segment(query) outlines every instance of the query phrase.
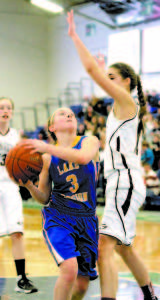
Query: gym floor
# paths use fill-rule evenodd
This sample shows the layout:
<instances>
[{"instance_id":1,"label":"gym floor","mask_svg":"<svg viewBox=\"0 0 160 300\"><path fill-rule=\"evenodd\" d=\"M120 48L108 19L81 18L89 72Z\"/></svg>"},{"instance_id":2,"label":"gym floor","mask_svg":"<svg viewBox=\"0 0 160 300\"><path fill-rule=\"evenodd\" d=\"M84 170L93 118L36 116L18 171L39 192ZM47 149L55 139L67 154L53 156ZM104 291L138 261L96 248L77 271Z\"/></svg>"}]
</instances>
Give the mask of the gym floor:
<instances>
[{"instance_id":1,"label":"gym floor","mask_svg":"<svg viewBox=\"0 0 160 300\"><path fill-rule=\"evenodd\" d=\"M24 202L25 245L26 249L27 272L29 277L39 289L38 293L28 295L15 293L14 290L16 279L16 273L11 251L11 240L7 237L0 239L0 286L4 284L4 294L7 295L7 300L13 299L17 300L19 299L24 300L28 299L33 300L38 299L49 300L53 299L53 290L56 279L59 273L59 271L43 239L41 228L41 206L33 201L32 200ZM137 218L137 235L134 243L138 252L142 257L150 273L157 294L160 298L160 218L160 212L156 212L140 211ZM119 271L119 288L117 300L142 300L143 296L133 277L119 256L115 253ZM97 300L100 298L99 278L91 283L88 291L84 299L93 299ZM97 207L97 213L100 219L103 212L103 207Z\"/></svg>"}]
</instances>

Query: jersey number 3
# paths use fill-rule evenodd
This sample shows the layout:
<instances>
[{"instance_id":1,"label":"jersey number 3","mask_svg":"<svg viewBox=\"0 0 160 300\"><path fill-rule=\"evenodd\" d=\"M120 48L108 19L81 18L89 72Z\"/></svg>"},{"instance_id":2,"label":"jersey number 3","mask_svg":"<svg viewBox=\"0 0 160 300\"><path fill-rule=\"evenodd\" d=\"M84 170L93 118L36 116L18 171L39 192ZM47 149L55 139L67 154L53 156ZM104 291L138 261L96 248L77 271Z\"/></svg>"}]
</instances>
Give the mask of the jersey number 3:
<instances>
[{"instance_id":1,"label":"jersey number 3","mask_svg":"<svg viewBox=\"0 0 160 300\"><path fill-rule=\"evenodd\" d=\"M4 166L5 164L6 154L2 154L4 155L0 155L0 166Z\"/></svg>"},{"instance_id":2,"label":"jersey number 3","mask_svg":"<svg viewBox=\"0 0 160 300\"><path fill-rule=\"evenodd\" d=\"M67 182L71 182L72 186L69 190L73 193L77 193L75 192L78 190L79 186L76 175L72 174L72 175L67 176L66 179Z\"/></svg>"}]
</instances>

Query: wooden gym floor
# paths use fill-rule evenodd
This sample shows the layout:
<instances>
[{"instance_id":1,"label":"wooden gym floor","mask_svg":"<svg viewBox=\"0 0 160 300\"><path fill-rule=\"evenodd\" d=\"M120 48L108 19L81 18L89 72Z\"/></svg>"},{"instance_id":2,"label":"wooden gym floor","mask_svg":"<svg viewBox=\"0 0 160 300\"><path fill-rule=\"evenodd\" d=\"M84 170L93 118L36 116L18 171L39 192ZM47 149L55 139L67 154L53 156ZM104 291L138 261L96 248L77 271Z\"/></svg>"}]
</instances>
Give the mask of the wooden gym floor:
<instances>
[{"instance_id":1,"label":"wooden gym floor","mask_svg":"<svg viewBox=\"0 0 160 300\"><path fill-rule=\"evenodd\" d=\"M14 290L16 279L16 273L11 252L11 240L7 237L0 239L0 287L4 284L4 294L8 294L7 299L24 300L28 299L33 300L38 299L53 300L53 290L56 279L59 273L59 271L43 239L41 231L41 206L33 201L26 201L24 205L25 246L26 250L27 272L30 279L33 280L39 291L38 293L28 295L16 294ZM137 235L134 243L137 250L143 258L144 261L149 271L156 290L156 294L160 297L160 212L152 212L142 211L138 214L137 221ZM117 254L116 253L116 258L119 270L119 291L117 300L142 300L143 298L142 294L130 272ZM90 283L90 287L84 299L86 300L93 299L98 300L100 297L99 281L98 279ZM97 207L97 214L101 217L103 211L103 207Z\"/></svg>"}]
</instances>

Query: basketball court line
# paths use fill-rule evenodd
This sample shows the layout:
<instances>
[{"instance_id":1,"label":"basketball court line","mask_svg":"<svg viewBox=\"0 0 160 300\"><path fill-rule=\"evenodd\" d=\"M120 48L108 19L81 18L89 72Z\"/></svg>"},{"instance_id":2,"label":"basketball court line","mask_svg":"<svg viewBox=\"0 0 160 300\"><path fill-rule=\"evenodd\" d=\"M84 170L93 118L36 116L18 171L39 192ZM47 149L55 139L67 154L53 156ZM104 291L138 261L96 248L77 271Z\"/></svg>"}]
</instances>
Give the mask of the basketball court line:
<instances>
[{"instance_id":1,"label":"basketball court line","mask_svg":"<svg viewBox=\"0 0 160 300\"><path fill-rule=\"evenodd\" d=\"M17 278L8 278L6 281L6 288L5 286L6 293L9 297L9 299L19 300L17 299L26 300L26 299L33 300L41 300L43 299L48 300L53 299L53 290L55 282L57 278L56 276L48 276L46 277L31 277L31 280L33 280L35 284L39 289L39 292L37 293L27 295L25 294L15 293L14 290L16 279ZM141 291L137 284L134 280L122 278L119 277L119 288L117 298L117 300L143 300L143 296ZM84 299L85 300L93 299L98 300L100 299L100 294L99 279L96 280L91 282L88 290ZM155 290L156 294L160 297L160 285L154 285Z\"/></svg>"},{"instance_id":2,"label":"basketball court line","mask_svg":"<svg viewBox=\"0 0 160 300\"><path fill-rule=\"evenodd\" d=\"M158 272L150 271L149 273L151 278L154 285L160 287L160 272ZM133 276L130 272L119 272L119 279L125 279L129 281L135 281L134 277ZM58 277L55 275L56 276L50 275L45 276L39 275L33 276L29 275L29 276L32 280L32 278L37 278L42 277L42 278L46 277L49 278ZM17 277L14 276L9 276L11 277L6 277L6 279L12 279ZM1 279L1 275L0 277Z\"/></svg>"}]
</instances>

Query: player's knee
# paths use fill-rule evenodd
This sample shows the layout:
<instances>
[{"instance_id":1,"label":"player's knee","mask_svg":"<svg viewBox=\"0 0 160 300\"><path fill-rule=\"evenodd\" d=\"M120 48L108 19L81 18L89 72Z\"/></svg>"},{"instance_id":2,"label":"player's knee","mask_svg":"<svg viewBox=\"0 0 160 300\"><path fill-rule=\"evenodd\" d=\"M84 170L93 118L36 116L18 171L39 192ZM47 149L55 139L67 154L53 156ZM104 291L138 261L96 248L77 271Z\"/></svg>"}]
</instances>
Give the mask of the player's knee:
<instances>
[{"instance_id":1,"label":"player's knee","mask_svg":"<svg viewBox=\"0 0 160 300\"><path fill-rule=\"evenodd\" d=\"M99 254L98 257L99 255L99 260L101 260L101 258L105 256L105 257L107 256L108 257L112 255L116 244L116 240L106 235L100 235L99 244L98 250Z\"/></svg>"},{"instance_id":2,"label":"player's knee","mask_svg":"<svg viewBox=\"0 0 160 300\"><path fill-rule=\"evenodd\" d=\"M121 246L116 246L116 251L120 256L124 257L125 255L125 257L131 253L132 251L132 247L130 247L123 245L119 245Z\"/></svg>"},{"instance_id":3,"label":"player's knee","mask_svg":"<svg viewBox=\"0 0 160 300\"><path fill-rule=\"evenodd\" d=\"M67 275L67 273L63 274L64 279L67 283L68 281L68 284L71 284L75 282L77 277L77 271L74 269L71 270L71 268L68 273Z\"/></svg>"},{"instance_id":4,"label":"player's knee","mask_svg":"<svg viewBox=\"0 0 160 300\"><path fill-rule=\"evenodd\" d=\"M70 259L65 261L61 264L60 268L61 270L61 275L66 282L71 283L75 282L76 278L77 278L78 268L77 261L74 259Z\"/></svg>"},{"instance_id":5,"label":"player's knee","mask_svg":"<svg viewBox=\"0 0 160 300\"><path fill-rule=\"evenodd\" d=\"M20 240L22 237L22 233L21 232L17 232L12 234L11 233L11 237L12 241L16 240Z\"/></svg>"}]
</instances>

